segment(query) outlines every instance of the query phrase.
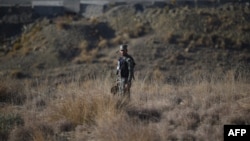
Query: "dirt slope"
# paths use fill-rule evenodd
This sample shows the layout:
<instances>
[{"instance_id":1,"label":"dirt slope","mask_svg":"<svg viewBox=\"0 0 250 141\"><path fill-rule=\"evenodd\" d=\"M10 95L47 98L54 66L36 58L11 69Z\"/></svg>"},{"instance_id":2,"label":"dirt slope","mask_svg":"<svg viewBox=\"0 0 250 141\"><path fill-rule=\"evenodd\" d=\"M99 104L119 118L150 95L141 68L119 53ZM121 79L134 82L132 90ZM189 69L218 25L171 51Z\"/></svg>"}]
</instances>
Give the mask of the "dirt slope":
<instances>
[{"instance_id":1,"label":"dirt slope","mask_svg":"<svg viewBox=\"0 0 250 141\"><path fill-rule=\"evenodd\" d=\"M100 17L95 17L88 19L76 16L67 16L50 19L45 18L36 20L33 23L25 25L23 32L10 44L1 43L0 56L0 70L2 76L15 76L20 73L25 77L31 77L40 75L40 71L47 75L52 74L67 74L72 72L71 68L75 68L75 71L79 71L83 72L83 76L102 74L101 68L108 72L113 70L115 67L116 58L120 55L116 53L119 43L129 43L129 53L134 56L137 64L136 69L136 73L138 77L146 77L145 74L153 78L161 79L168 82L178 81L179 78L184 76L195 77L202 73L225 73L229 71L249 70L250 52L249 53L250 9L248 4L227 4L218 7L202 8L178 7L166 6L165 8L149 7L145 7L139 10L133 5L120 6L112 8Z\"/></svg>"}]
</instances>

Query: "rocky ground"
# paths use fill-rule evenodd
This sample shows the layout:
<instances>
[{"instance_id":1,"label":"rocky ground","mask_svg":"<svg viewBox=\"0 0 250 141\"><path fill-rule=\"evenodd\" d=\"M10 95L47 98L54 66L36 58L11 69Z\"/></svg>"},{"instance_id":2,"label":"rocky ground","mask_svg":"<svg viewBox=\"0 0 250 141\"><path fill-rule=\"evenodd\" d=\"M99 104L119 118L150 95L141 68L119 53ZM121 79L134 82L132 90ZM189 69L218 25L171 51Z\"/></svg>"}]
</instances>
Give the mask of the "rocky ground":
<instances>
[{"instance_id":1,"label":"rocky ground","mask_svg":"<svg viewBox=\"0 0 250 141\"><path fill-rule=\"evenodd\" d=\"M140 7L133 5L118 6L110 9L100 17L84 18L74 15L69 15L52 18L40 18L28 12L15 13L19 10L11 10L1 16L1 31L0 64L1 77L16 77L25 78L40 77L41 73L48 75L59 75L67 76L68 73L72 72L71 68L75 68L74 71L81 71L83 76L96 75L100 74L100 68L108 72L112 72L115 67L116 58L120 55L117 52L119 44L124 43L129 44L129 53L136 59L136 73L138 77L160 78L165 82L177 81L181 77L194 77L202 73L225 73L230 70L243 72L249 69L249 65L250 53L249 55L250 7L248 2L241 4L225 4L220 6L214 7L193 8L188 6L177 7L168 5L163 8L155 7Z\"/></svg>"}]
</instances>

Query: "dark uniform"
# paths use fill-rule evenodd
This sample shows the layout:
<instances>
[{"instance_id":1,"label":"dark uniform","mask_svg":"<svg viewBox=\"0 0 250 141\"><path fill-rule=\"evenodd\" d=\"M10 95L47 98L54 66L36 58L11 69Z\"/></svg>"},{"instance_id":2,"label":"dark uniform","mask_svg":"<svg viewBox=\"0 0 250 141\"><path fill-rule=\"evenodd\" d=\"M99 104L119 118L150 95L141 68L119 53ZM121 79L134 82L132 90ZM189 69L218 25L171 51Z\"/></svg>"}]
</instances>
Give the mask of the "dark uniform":
<instances>
[{"instance_id":1,"label":"dark uniform","mask_svg":"<svg viewBox=\"0 0 250 141\"><path fill-rule=\"evenodd\" d=\"M121 56L118 61L117 67L118 83L119 94L129 97L130 97L130 91L132 79L134 78L134 71L135 63L133 57L127 54L127 45L121 45L120 47L120 51L122 55Z\"/></svg>"}]
</instances>

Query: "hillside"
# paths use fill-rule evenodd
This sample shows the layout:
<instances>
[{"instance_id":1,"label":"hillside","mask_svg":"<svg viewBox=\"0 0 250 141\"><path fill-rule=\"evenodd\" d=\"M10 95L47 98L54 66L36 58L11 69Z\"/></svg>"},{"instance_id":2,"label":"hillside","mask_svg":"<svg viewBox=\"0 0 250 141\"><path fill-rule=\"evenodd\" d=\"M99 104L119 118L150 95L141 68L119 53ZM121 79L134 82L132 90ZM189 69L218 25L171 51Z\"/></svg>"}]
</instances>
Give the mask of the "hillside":
<instances>
[{"instance_id":1,"label":"hillside","mask_svg":"<svg viewBox=\"0 0 250 141\"><path fill-rule=\"evenodd\" d=\"M88 19L83 18L71 15L52 19L39 19L25 26L22 33L16 38L12 44L2 44L1 48L1 63L0 68L3 75L12 70L19 71L30 76L36 75L36 71L49 71L61 67L77 67L88 66L89 69L96 68L105 67L105 70L114 68L115 64L115 60L119 55L116 53L119 43L128 43L130 47L129 51L134 57L138 65L136 68L138 75L148 73L162 78L166 81L189 75L191 76L201 72L212 73L210 72L222 73L234 69L248 69L249 65L249 32L250 28L249 23L250 19L249 14L249 5L244 4L234 5L227 4L216 8L202 8L198 9L187 7L177 7L167 6L164 8L150 7L139 10L132 5L114 7L102 16ZM87 72L88 68L80 71ZM94 72L98 70L90 70L90 72Z\"/></svg>"},{"instance_id":2,"label":"hillside","mask_svg":"<svg viewBox=\"0 0 250 141\"><path fill-rule=\"evenodd\" d=\"M223 125L228 124L250 125L249 85L250 81L250 42L249 38L250 30L250 3L234 4L229 3L216 7L193 8L195 7L167 5L163 8L151 6L131 5L122 5L112 7L100 17L85 18L77 15L68 15L52 18L38 17L29 12L15 11L0 15L0 114L0 140L5 141L138 141L215 140L223 141ZM111 96L110 89L114 84L116 79L114 74L118 56L118 46L123 43L129 44L129 52L136 60L135 77L132 87L131 101L127 101L118 96Z\"/></svg>"}]
</instances>

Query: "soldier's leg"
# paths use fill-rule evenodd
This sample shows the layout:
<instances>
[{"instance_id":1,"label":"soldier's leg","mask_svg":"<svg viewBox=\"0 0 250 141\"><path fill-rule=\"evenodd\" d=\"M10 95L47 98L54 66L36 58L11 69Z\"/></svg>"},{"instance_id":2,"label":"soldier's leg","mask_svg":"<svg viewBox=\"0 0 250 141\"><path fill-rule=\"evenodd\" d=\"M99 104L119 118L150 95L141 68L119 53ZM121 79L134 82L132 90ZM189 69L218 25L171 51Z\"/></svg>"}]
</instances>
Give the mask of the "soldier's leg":
<instances>
[{"instance_id":1,"label":"soldier's leg","mask_svg":"<svg viewBox=\"0 0 250 141\"><path fill-rule=\"evenodd\" d=\"M124 95L125 91L125 79L124 78L120 78L119 85L119 93L120 95Z\"/></svg>"},{"instance_id":2,"label":"soldier's leg","mask_svg":"<svg viewBox=\"0 0 250 141\"><path fill-rule=\"evenodd\" d=\"M125 87L124 96L126 96L129 100L130 98L130 93L131 83L129 83L126 81Z\"/></svg>"}]
</instances>

